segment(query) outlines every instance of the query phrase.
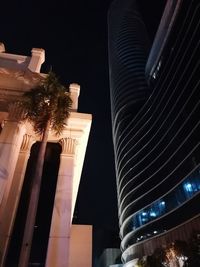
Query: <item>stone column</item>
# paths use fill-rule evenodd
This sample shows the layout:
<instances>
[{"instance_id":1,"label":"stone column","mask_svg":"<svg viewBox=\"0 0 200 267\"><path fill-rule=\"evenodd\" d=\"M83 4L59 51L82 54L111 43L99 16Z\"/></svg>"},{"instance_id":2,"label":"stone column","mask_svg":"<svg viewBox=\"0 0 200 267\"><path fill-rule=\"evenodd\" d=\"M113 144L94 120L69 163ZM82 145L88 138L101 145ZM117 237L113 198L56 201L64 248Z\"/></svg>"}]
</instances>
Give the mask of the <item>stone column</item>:
<instances>
[{"instance_id":1,"label":"stone column","mask_svg":"<svg viewBox=\"0 0 200 267\"><path fill-rule=\"evenodd\" d=\"M30 151L31 147L34 142L33 136L26 134L23 136L23 140L22 142L20 151L13 178L7 200L7 203L5 203L5 208L3 214L0 213L0 222L1 220L0 229L0 266L4 266L4 262L6 257L8 247L11 237L16 214L23 184L28 159L30 155Z\"/></svg>"},{"instance_id":2,"label":"stone column","mask_svg":"<svg viewBox=\"0 0 200 267\"><path fill-rule=\"evenodd\" d=\"M9 108L9 114L8 119L5 124L0 135L0 210L2 209L3 201L5 201L7 198L9 192L10 186L18 157L24 133L25 133L25 128L24 123L20 122L19 121L21 117L21 112L18 108L16 104L12 104Z\"/></svg>"},{"instance_id":3,"label":"stone column","mask_svg":"<svg viewBox=\"0 0 200 267\"><path fill-rule=\"evenodd\" d=\"M53 267L57 266L62 267L67 267L69 258L68 256L69 250L69 242L71 222L71 214L72 198L73 182L74 166L75 160L76 140L69 138L65 138L60 140L62 147L62 152L60 158L60 165L59 170L56 190L53 211L50 232L48 246L46 262L46 267Z\"/></svg>"}]
</instances>

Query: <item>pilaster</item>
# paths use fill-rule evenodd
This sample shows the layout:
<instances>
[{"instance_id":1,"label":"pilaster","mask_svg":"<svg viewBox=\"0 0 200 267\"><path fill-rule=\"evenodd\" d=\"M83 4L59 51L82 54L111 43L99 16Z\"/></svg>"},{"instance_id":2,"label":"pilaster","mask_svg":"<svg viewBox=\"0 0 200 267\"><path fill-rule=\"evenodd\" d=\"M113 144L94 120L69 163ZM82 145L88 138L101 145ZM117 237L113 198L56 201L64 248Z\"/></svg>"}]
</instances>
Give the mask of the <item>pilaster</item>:
<instances>
[{"instance_id":1,"label":"pilaster","mask_svg":"<svg viewBox=\"0 0 200 267\"><path fill-rule=\"evenodd\" d=\"M71 222L72 192L72 190L75 159L77 140L70 138L64 138L59 141L62 146L62 152L60 156L60 165L59 170L56 190L53 210L49 240L47 254L46 263L46 267L53 267L57 266L62 267L68 267L69 242Z\"/></svg>"},{"instance_id":2,"label":"pilaster","mask_svg":"<svg viewBox=\"0 0 200 267\"><path fill-rule=\"evenodd\" d=\"M7 200L7 201L4 205L4 211L0 210L0 266L4 266L4 263L6 256L9 243L12 233L12 231L16 214L20 197L26 169L28 159L30 155L30 151L31 147L35 140L34 140L33 136L26 134L23 137L23 138L15 170Z\"/></svg>"},{"instance_id":3,"label":"pilaster","mask_svg":"<svg viewBox=\"0 0 200 267\"><path fill-rule=\"evenodd\" d=\"M24 123L20 122L20 120L22 113L19 109L17 105L18 104L11 104L9 108L9 114L8 119L5 123L0 135L0 209L2 208L2 204L3 198L7 198L9 192L10 186L18 157L20 148L22 142L23 136L25 132L25 128Z\"/></svg>"}]
</instances>

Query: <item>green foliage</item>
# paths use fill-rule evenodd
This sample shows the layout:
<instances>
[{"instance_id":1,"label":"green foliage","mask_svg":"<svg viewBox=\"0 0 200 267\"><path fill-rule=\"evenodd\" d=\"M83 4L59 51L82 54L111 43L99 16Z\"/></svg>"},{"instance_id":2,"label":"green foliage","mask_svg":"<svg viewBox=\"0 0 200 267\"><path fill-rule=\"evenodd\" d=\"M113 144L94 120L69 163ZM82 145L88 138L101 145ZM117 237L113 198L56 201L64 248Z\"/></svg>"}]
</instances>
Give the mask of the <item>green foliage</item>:
<instances>
[{"instance_id":1,"label":"green foliage","mask_svg":"<svg viewBox=\"0 0 200 267\"><path fill-rule=\"evenodd\" d=\"M39 134L42 134L48 122L50 122L50 127L55 133L59 135L63 129L66 124L66 120L69 116L72 103L69 92L59 81L55 74L51 70L46 77L42 79L40 84L36 87L33 88L29 91L24 93L22 101L20 103L24 110L24 119L26 119L32 123L34 128L34 131Z\"/></svg>"}]
</instances>

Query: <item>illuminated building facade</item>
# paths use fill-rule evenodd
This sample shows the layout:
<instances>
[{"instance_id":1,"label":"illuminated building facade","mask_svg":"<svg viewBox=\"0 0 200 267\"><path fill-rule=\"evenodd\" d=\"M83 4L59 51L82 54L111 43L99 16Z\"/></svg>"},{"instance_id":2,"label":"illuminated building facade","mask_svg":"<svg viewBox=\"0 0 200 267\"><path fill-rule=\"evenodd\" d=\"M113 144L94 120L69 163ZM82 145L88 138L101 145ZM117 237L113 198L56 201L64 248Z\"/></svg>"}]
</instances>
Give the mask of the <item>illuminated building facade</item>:
<instances>
[{"instance_id":1,"label":"illuminated building facade","mask_svg":"<svg viewBox=\"0 0 200 267\"><path fill-rule=\"evenodd\" d=\"M138 8L139 1L131 0L115 0L111 5L108 16L109 32L109 58L112 120L113 128L113 139L115 154L118 195L118 203L122 258L125 267L134 266L136 259L146 255L151 255L157 247L177 239L184 240L189 239L192 233L200 230L200 131L200 57L200 14L199 1L180 0L172 1L167 1L159 27L152 46L150 48L146 26Z\"/></svg>"},{"instance_id":2,"label":"illuminated building facade","mask_svg":"<svg viewBox=\"0 0 200 267\"><path fill-rule=\"evenodd\" d=\"M44 49L33 48L31 57L6 53L4 45L0 42L0 122L1 126L0 139L0 266L17 266L17 260L11 257L7 257L9 245L11 242L18 205L20 198L28 161L30 154L32 145L38 141L40 137L35 134L31 125L27 122L20 122L20 114L13 101L19 99L23 93L29 90L36 85L45 74L40 73L40 69L45 57ZM79 261L79 265L86 267L91 267L92 263L92 231L91 226L75 226L71 227L72 218L86 150L92 119L90 114L85 114L77 112L78 106L78 99L80 91L80 85L72 83L69 87L70 92L73 103L70 115L67 121L66 127L60 136L56 136L51 132L48 142L55 144L60 147L59 162L56 184L54 188L55 196L53 200L51 216L49 220L49 230L47 238L47 244L45 261L42 264L49 267L70 267L75 266L74 260ZM52 178L53 173L48 173L47 188ZM43 220L47 211L43 209ZM69 249L72 252L73 257L69 255ZM37 225L35 225L34 232L37 232ZM87 247L83 242L87 240ZM33 263L38 266L39 263ZM78 255L74 252L78 251Z\"/></svg>"}]
</instances>

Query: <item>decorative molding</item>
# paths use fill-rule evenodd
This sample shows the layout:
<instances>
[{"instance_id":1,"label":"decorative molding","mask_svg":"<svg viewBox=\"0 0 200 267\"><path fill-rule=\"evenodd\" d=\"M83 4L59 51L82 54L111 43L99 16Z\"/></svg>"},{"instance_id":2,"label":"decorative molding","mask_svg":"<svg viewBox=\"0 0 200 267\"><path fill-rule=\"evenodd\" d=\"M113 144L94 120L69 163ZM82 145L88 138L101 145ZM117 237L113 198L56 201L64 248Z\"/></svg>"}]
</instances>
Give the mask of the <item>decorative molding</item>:
<instances>
[{"instance_id":1,"label":"decorative molding","mask_svg":"<svg viewBox=\"0 0 200 267\"><path fill-rule=\"evenodd\" d=\"M0 53L4 53L5 51L5 47L3 43L1 41L0 44Z\"/></svg>"},{"instance_id":2,"label":"decorative molding","mask_svg":"<svg viewBox=\"0 0 200 267\"><path fill-rule=\"evenodd\" d=\"M9 106L9 111L8 120L13 121L20 121L22 119L23 115L23 109L20 107L19 106L17 103L10 103Z\"/></svg>"},{"instance_id":3,"label":"decorative molding","mask_svg":"<svg viewBox=\"0 0 200 267\"><path fill-rule=\"evenodd\" d=\"M59 140L60 145L61 143L62 148L62 152L61 154L75 155L77 143L78 143L76 139L68 138L63 138Z\"/></svg>"},{"instance_id":4,"label":"decorative molding","mask_svg":"<svg viewBox=\"0 0 200 267\"><path fill-rule=\"evenodd\" d=\"M71 109L75 111L77 111L78 107L78 100L80 92L80 85L76 83L72 83L72 85L71 83L69 87L70 95L70 96L72 100L72 105Z\"/></svg>"},{"instance_id":5,"label":"decorative molding","mask_svg":"<svg viewBox=\"0 0 200 267\"><path fill-rule=\"evenodd\" d=\"M32 54L32 56L30 62L28 66L28 69L32 71L33 72L39 73L41 68L41 65L44 63L45 59L45 50L40 48L33 48L31 52Z\"/></svg>"}]
</instances>

